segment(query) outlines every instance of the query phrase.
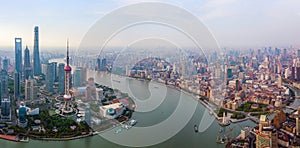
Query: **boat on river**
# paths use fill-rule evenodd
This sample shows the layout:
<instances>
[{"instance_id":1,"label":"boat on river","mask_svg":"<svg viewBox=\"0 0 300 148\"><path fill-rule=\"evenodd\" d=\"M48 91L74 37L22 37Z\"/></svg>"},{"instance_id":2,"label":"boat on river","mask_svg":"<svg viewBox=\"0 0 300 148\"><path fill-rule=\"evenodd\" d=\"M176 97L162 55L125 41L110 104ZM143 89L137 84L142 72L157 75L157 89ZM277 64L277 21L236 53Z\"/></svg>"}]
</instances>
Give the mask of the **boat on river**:
<instances>
[{"instance_id":1,"label":"boat on river","mask_svg":"<svg viewBox=\"0 0 300 148\"><path fill-rule=\"evenodd\" d=\"M194 130L197 134L198 130L198 127L195 123L194 128Z\"/></svg>"},{"instance_id":2,"label":"boat on river","mask_svg":"<svg viewBox=\"0 0 300 148\"><path fill-rule=\"evenodd\" d=\"M121 132L122 132L122 128L117 128L119 129L116 129L114 133L117 134Z\"/></svg>"}]
</instances>

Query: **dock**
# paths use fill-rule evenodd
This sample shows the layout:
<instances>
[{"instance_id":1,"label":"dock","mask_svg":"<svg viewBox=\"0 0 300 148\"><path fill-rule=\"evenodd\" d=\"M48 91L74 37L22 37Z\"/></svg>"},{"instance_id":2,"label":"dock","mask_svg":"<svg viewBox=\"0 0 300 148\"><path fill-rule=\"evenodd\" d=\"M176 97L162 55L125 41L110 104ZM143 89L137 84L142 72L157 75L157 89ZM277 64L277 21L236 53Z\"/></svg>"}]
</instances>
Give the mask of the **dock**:
<instances>
[{"instance_id":1,"label":"dock","mask_svg":"<svg viewBox=\"0 0 300 148\"><path fill-rule=\"evenodd\" d=\"M12 141L17 142L19 142L20 141L18 137L16 136L10 135L6 135L0 134L0 138L3 139Z\"/></svg>"}]
</instances>

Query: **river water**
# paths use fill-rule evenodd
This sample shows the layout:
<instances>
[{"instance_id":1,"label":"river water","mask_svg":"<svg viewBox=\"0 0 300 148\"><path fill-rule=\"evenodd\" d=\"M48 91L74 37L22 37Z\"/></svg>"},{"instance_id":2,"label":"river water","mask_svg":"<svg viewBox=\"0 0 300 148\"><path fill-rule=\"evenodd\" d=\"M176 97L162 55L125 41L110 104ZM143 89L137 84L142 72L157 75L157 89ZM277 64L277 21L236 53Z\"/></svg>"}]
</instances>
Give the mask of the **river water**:
<instances>
[{"instance_id":1,"label":"river water","mask_svg":"<svg viewBox=\"0 0 300 148\"><path fill-rule=\"evenodd\" d=\"M117 76L112 76L108 74L90 71L88 71L88 77L95 77L95 81L100 84L107 85L113 88L117 88L124 92L128 93L130 96L134 96L135 100L140 102L137 107L137 111L133 113L133 118L138 120L137 126L129 130L125 130L118 134L114 134L114 129L100 134L100 135L79 139L67 141L46 141L32 140L28 143L17 143L4 140L0 140L0 148L33 148L37 147L44 148L80 148L119 147L134 146L151 145L148 147L190 147L223 147L226 145L216 143L216 137L220 134L219 132L220 126L213 116L207 116L203 117L204 113L207 109L197 101L188 95L160 84ZM248 126L252 127L256 125L252 121L248 120L243 122L232 124L226 128L224 133L229 134L229 128L232 128L231 136L236 136L240 133L241 127ZM199 125L202 118L209 120L213 120L211 124L207 125L208 128L202 132L195 133L194 128L194 124ZM189 105L191 106L184 106L185 110L179 109L181 104ZM160 126L160 122L165 124ZM168 119L175 117L177 119ZM191 119L187 118L191 115ZM110 141L117 141L115 143ZM181 103L182 100L185 103ZM150 143L156 143L153 145Z\"/></svg>"}]
</instances>

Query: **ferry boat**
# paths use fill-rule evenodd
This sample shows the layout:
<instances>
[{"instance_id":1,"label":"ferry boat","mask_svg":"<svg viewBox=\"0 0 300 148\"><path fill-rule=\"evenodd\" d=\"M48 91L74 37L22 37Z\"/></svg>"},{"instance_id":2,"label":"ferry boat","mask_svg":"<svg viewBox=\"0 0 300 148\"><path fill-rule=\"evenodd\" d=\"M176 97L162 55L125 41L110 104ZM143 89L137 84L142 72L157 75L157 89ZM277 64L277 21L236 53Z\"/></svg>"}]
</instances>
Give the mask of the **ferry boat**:
<instances>
[{"instance_id":1,"label":"ferry boat","mask_svg":"<svg viewBox=\"0 0 300 148\"><path fill-rule=\"evenodd\" d=\"M198 127L195 123L194 128L194 130L197 134L198 130Z\"/></svg>"},{"instance_id":2,"label":"ferry boat","mask_svg":"<svg viewBox=\"0 0 300 148\"><path fill-rule=\"evenodd\" d=\"M25 137L21 137L20 136L19 141L22 142L28 143L29 141L29 137L27 137L23 136Z\"/></svg>"},{"instance_id":3,"label":"ferry boat","mask_svg":"<svg viewBox=\"0 0 300 148\"><path fill-rule=\"evenodd\" d=\"M137 122L137 120L133 119L132 118L129 122L130 127L131 126L134 126Z\"/></svg>"}]
</instances>

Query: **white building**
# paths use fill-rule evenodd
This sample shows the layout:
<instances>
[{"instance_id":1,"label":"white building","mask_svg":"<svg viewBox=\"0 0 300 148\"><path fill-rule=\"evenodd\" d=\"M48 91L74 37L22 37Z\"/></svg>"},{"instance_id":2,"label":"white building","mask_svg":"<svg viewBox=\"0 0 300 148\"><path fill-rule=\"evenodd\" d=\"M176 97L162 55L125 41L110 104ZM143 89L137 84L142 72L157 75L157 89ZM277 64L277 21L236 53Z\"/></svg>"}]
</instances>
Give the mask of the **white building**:
<instances>
[{"instance_id":1,"label":"white building","mask_svg":"<svg viewBox=\"0 0 300 148\"><path fill-rule=\"evenodd\" d=\"M100 114L104 117L110 119L114 119L121 115L125 109L125 108L122 103L113 103L115 104L104 105L106 106L102 106L98 107L100 108Z\"/></svg>"}]
</instances>

